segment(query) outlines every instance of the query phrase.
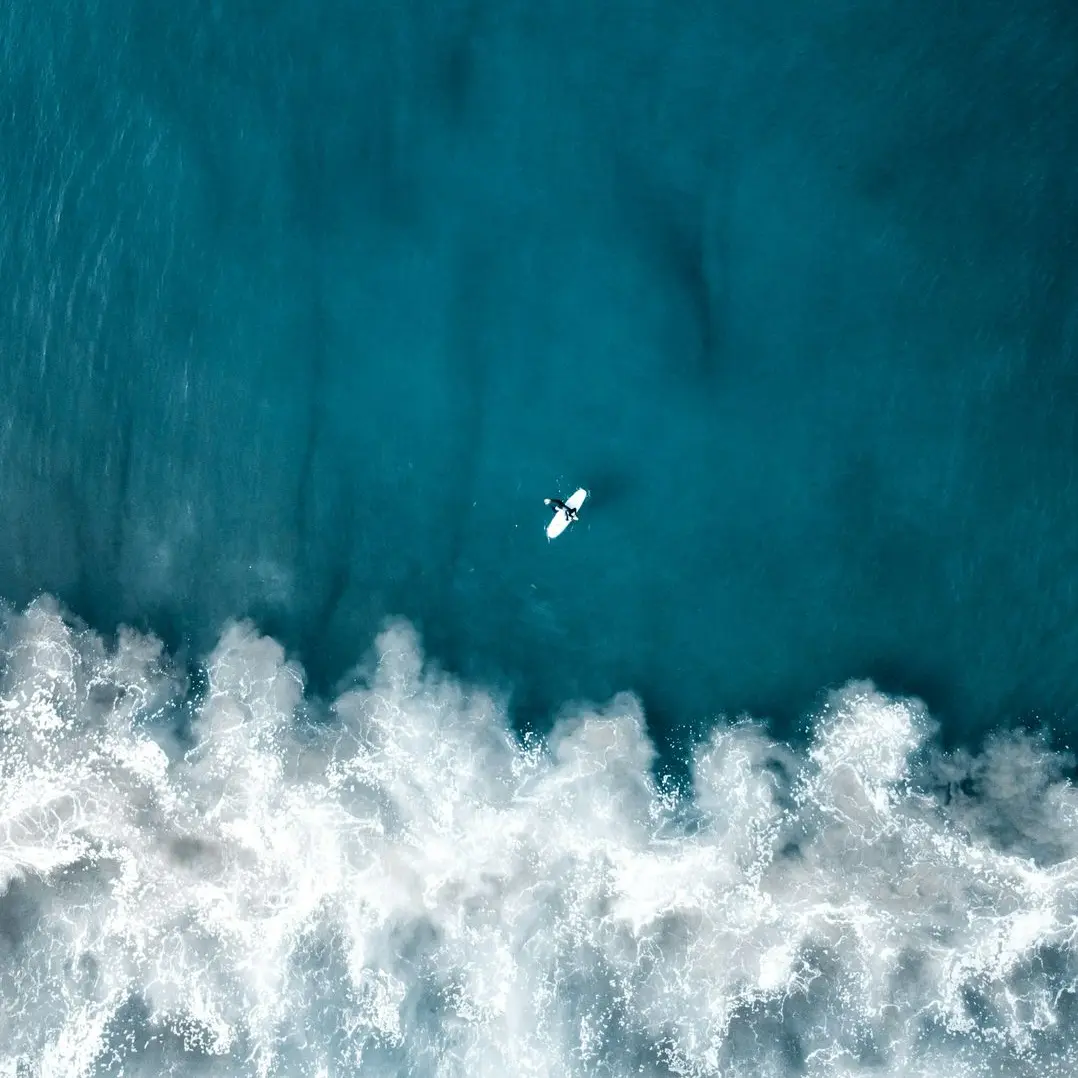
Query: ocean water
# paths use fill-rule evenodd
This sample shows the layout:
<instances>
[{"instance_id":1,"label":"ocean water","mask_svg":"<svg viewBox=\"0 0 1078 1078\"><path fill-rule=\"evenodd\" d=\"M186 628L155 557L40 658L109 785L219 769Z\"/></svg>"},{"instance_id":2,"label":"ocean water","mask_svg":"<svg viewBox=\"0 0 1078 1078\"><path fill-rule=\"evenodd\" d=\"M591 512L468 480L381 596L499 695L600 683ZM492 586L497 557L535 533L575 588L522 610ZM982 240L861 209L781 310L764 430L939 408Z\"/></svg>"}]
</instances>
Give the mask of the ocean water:
<instances>
[{"instance_id":1,"label":"ocean water","mask_svg":"<svg viewBox=\"0 0 1078 1078\"><path fill-rule=\"evenodd\" d=\"M776 1076L1063 1076L1078 1072L1078 795L1071 746L1078 703L1078 12L1062 2L873 5L864 0L594 4L508 0L142 4L128 0L5 0L0 23L0 1076ZM579 524L548 544L543 497L590 490Z\"/></svg>"}]
</instances>

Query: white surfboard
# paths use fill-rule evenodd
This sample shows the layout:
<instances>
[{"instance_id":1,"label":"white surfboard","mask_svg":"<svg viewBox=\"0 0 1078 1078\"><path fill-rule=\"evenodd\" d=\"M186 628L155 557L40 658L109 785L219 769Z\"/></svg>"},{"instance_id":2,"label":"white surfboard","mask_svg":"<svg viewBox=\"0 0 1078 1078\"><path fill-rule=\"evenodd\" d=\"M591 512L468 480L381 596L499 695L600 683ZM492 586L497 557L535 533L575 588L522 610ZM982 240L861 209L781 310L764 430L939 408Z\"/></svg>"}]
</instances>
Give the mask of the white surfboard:
<instances>
[{"instance_id":1,"label":"white surfboard","mask_svg":"<svg viewBox=\"0 0 1078 1078\"><path fill-rule=\"evenodd\" d=\"M571 524L571 518L559 509L554 514L546 529L547 536L551 539L558 537ZM587 496L587 491L579 487L564 503L573 510L579 510Z\"/></svg>"}]
</instances>

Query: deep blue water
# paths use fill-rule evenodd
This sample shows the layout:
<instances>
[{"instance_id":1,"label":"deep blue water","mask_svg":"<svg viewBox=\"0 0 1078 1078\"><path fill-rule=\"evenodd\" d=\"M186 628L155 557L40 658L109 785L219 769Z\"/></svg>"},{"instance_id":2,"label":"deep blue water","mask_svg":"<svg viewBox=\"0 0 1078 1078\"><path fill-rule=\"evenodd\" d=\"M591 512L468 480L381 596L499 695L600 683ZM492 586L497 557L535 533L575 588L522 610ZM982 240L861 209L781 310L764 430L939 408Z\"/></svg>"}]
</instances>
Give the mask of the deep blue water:
<instances>
[{"instance_id":1,"label":"deep blue water","mask_svg":"<svg viewBox=\"0 0 1078 1078\"><path fill-rule=\"evenodd\" d=\"M18 604L45 588L102 630L130 619L204 647L228 616L252 613L328 684L354 661L386 614L410 616L448 667L511 687L523 713L538 715L570 696L633 688L671 728L721 710L794 718L823 687L855 675L926 696L936 708L978 729L1029 711L1063 718L1074 711L1075 551L1078 139L1073 122L1078 22L1069 6L991 4L940 12L938 5L678 5L348 4L46 5L12 2L4 13L0 487L9 522L0 539L0 591ZM580 484L594 492L585 525L565 543L547 547L541 497Z\"/></svg>"},{"instance_id":2,"label":"deep blue water","mask_svg":"<svg viewBox=\"0 0 1078 1078\"><path fill-rule=\"evenodd\" d=\"M1063 3L698 3L342 2L289 3L6 0L0 19L0 596L18 613L43 592L114 647L121 624L157 635L180 667L206 660L232 618L248 618L303 668L311 701L331 698L390 617L410 621L432 663L494 693L511 726L549 731L562 708L628 691L641 701L641 737L677 769L721 716L755 715L778 737L820 738L824 693L856 679L923 700L939 726L928 743L976 747L991 733L1030 723L1069 744L1078 707L1078 9ZM551 545L542 499L584 485L592 493L579 524ZM37 639L13 612L7 642ZM810 1069L808 1050L789 1048L782 1064Z\"/></svg>"}]
</instances>

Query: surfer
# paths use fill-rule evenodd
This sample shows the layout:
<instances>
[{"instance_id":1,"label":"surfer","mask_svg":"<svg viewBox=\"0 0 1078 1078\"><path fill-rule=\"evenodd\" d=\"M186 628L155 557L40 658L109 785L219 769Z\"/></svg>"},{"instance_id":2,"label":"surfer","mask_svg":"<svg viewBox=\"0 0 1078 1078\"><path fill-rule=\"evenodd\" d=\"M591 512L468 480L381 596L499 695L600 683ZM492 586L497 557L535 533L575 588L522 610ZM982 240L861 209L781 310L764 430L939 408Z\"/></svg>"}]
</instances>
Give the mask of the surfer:
<instances>
[{"instance_id":1,"label":"surfer","mask_svg":"<svg viewBox=\"0 0 1078 1078\"><path fill-rule=\"evenodd\" d=\"M559 498L545 498L544 503L550 507L555 515L559 513L564 513L569 523L578 520L578 514L577 509L571 507Z\"/></svg>"},{"instance_id":2,"label":"surfer","mask_svg":"<svg viewBox=\"0 0 1078 1078\"><path fill-rule=\"evenodd\" d=\"M546 529L548 538L555 538L563 532L572 523L578 520L578 511L583 504L587 496L587 492L582 488L574 492L567 501L556 498L545 498L544 503L552 509L553 516Z\"/></svg>"}]
</instances>

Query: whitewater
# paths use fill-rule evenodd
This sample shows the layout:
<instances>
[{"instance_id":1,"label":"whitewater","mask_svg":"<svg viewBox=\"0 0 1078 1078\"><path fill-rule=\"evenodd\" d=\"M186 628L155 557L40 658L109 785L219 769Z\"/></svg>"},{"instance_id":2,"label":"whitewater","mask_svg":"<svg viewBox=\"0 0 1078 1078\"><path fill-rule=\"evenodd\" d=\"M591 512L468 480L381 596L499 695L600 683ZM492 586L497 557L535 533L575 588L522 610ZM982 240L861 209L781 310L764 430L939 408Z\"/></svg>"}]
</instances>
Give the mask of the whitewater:
<instances>
[{"instance_id":1,"label":"whitewater","mask_svg":"<svg viewBox=\"0 0 1078 1078\"><path fill-rule=\"evenodd\" d=\"M692 755L691 789L663 781L637 699L622 693L603 705L567 704L547 738L512 734L503 702L427 662L415 629L390 622L331 701L306 693L303 670L251 623L230 623L203 664L180 665L154 637L125 629L108 642L44 598L4 617L0 754L0 1075L174 1075L689 1076L1031 1076L1075 1073L1075 983L1078 976L1078 790L1065 776L1071 762L1031 735L999 734L977 755L939 750L934 722L917 700L889 698L866 683L851 683L822 702L803 750L785 746L748 718L720 719Z\"/></svg>"}]
</instances>

